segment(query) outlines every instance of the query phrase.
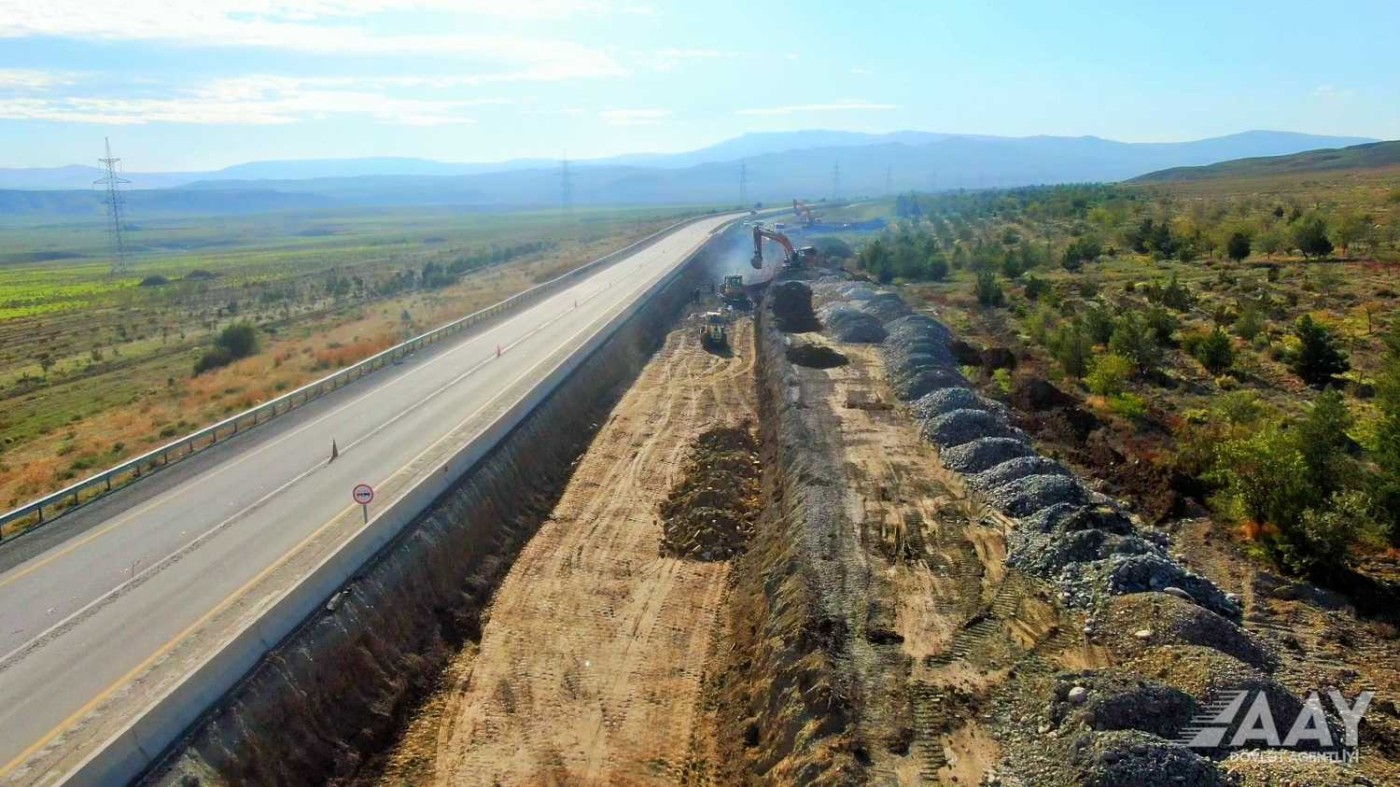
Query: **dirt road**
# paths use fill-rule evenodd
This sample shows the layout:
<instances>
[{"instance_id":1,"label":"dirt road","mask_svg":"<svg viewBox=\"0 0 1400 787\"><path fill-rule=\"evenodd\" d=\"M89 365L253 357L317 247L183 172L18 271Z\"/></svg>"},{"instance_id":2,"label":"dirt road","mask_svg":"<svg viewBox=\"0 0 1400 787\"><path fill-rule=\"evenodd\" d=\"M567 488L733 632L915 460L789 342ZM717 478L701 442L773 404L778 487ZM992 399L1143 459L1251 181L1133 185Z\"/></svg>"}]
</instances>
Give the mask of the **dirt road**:
<instances>
[{"instance_id":1,"label":"dirt road","mask_svg":"<svg viewBox=\"0 0 1400 787\"><path fill-rule=\"evenodd\" d=\"M717 356L701 349L694 316L672 333L616 408L581 461L551 517L526 546L494 598L479 646L462 653L449 673L449 685L427 706L392 759L384 778L389 783L491 784L697 782L708 772L714 732L701 701L707 661L722 630L720 613L726 600L729 564L661 558L658 507L675 484L693 441L706 428L756 418L752 329L746 319L735 326L732 357Z\"/></svg>"}]
</instances>

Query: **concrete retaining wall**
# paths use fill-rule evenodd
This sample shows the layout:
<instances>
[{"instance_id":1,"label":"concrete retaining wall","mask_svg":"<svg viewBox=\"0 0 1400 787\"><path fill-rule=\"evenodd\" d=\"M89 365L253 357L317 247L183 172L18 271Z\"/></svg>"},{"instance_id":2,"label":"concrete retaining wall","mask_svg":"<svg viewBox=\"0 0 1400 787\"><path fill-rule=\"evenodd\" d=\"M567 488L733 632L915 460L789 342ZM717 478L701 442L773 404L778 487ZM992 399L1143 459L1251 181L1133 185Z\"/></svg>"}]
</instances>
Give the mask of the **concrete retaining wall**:
<instances>
[{"instance_id":1,"label":"concrete retaining wall","mask_svg":"<svg viewBox=\"0 0 1400 787\"><path fill-rule=\"evenodd\" d=\"M182 774L217 774L229 782L319 782L357 768L362 751L374 751L396 728L404 705L434 676L457 640L474 635L477 614L530 528L524 524L566 478L569 461L581 452L597 424L589 418L610 404L619 386L632 379L702 275L701 252L618 316L579 352L559 363L546 378L447 463L459 472L427 479L398 498L248 628L66 778L67 784L116 784L136 777L164 755L198 721L197 731L159 780Z\"/></svg>"}]
</instances>

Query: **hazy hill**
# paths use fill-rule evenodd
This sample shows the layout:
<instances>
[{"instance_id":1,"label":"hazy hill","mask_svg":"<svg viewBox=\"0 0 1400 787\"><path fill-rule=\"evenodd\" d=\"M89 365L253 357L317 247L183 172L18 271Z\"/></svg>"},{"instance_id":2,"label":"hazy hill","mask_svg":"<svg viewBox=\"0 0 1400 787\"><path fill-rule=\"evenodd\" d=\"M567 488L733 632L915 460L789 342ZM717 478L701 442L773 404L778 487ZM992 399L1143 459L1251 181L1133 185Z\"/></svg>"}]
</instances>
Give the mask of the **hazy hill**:
<instances>
[{"instance_id":1,"label":"hazy hill","mask_svg":"<svg viewBox=\"0 0 1400 787\"><path fill-rule=\"evenodd\" d=\"M142 216L165 215L227 215L268 213L334 207L337 203L334 199L314 194L248 189L232 191L154 189L128 192L125 196L130 220L138 223ZM92 190L0 190L0 222L13 218L40 216L51 219L102 219L105 215L102 193Z\"/></svg>"},{"instance_id":2,"label":"hazy hill","mask_svg":"<svg viewBox=\"0 0 1400 787\"><path fill-rule=\"evenodd\" d=\"M884 139L867 135L838 135L842 144L746 155L747 191L751 199L772 203L784 202L796 196L817 200L838 193L843 197L892 191L995 187L1045 183L1122 180L1165 167L1211 163L1233 157L1234 150L1287 148L1316 143L1315 136L1253 132L1245 134L1187 143L1133 144L1088 137L1072 138L1055 137L1005 138L929 135L899 137L905 141L852 145L856 139ZM317 194L357 205L433 204L542 206L559 204L561 189L557 166L451 176L402 175L281 180L213 180L191 184L185 189L272 189ZM581 164L573 168L573 199L581 204L721 203L738 201L738 161L725 159L679 167L650 164ZM746 151L786 144L782 139L734 140ZM719 157L730 155L739 148L731 147L725 152L707 154ZM832 137L806 136L806 141Z\"/></svg>"},{"instance_id":3,"label":"hazy hill","mask_svg":"<svg viewBox=\"0 0 1400 787\"><path fill-rule=\"evenodd\" d=\"M670 154L637 154L573 162L576 171L625 167L680 169L763 158L770 165L782 163L771 156L825 150L828 171L843 150L880 148L896 145L920 149L955 142L970 146L961 149L989 157L987 178L997 182L1036 182L1052 173L1074 180L1130 177L1165 167L1201 165L1242 157L1278 155L1325 147L1341 147L1375 140L1260 131L1183 143L1122 143L1090 137L1045 137L1013 138L906 131L883 134L818 130L746 134L699 150ZM124 172L133 190L175 187L203 181L294 181L331 178L410 176L453 177L557 168L557 162L535 158L487 163L450 163L418 158L382 157L376 158L264 161L236 165L215 172ZM75 165L55 168L0 169L0 189L87 189L103 174L96 167ZM945 167L938 150L927 150L927 167ZM913 177L910 187L927 188L925 173ZM1041 157L1043 161L1011 164L1028 153ZM976 186L977 182L945 181L944 186ZM1094 167L1090 157L1105 157L1104 166ZM883 187L883 171L875 180Z\"/></svg>"},{"instance_id":4,"label":"hazy hill","mask_svg":"<svg viewBox=\"0 0 1400 787\"><path fill-rule=\"evenodd\" d=\"M1400 140L1365 144L1337 149L1314 150L1288 155L1265 157L1246 158L1204 166L1172 168L1150 173L1133 179L1134 183L1163 183L1197 181L1230 178L1251 178L1355 170L1361 170L1400 166Z\"/></svg>"}]
</instances>

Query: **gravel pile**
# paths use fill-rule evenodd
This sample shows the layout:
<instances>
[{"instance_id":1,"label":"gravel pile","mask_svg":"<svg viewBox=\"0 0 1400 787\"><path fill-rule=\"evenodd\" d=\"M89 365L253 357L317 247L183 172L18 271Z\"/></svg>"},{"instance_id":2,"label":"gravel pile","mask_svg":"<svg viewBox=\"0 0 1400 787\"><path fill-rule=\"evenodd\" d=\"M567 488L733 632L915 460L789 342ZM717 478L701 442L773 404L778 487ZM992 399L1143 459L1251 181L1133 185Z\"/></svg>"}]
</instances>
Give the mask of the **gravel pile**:
<instances>
[{"instance_id":1,"label":"gravel pile","mask_svg":"<svg viewBox=\"0 0 1400 787\"><path fill-rule=\"evenodd\" d=\"M1175 588L1196 604L1232 620L1240 619L1240 607L1208 580L1190 572L1171 559L1159 534L1137 533L1132 521L1115 502L1095 493L1056 462L1037 456L1026 434L1010 424L1006 409L971 390L951 347L957 340L945 326L928 315L915 313L891 291L865 283L826 279L811 284L811 300L819 304L829 329L838 321L846 327L858 324L853 312L881 322L886 335L882 344L887 373L896 396L909 404L922 435L939 449L943 464L967 476L968 487L983 493L992 504L1021 525L1011 542L1008 562L1059 584L1065 601L1091 606L1109 596Z\"/></svg>"},{"instance_id":2,"label":"gravel pile","mask_svg":"<svg viewBox=\"0 0 1400 787\"><path fill-rule=\"evenodd\" d=\"M1071 476L1071 472L1057 461L1039 456L1028 456L1006 461L986 471L977 474L969 481L977 488L994 490L1004 485L1030 476L1045 475Z\"/></svg>"},{"instance_id":3,"label":"gravel pile","mask_svg":"<svg viewBox=\"0 0 1400 787\"><path fill-rule=\"evenodd\" d=\"M839 305L827 305L818 310L818 316L832 337L843 342L877 344L885 340L887 333L881 320L869 313L851 308L843 303Z\"/></svg>"},{"instance_id":4,"label":"gravel pile","mask_svg":"<svg viewBox=\"0 0 1400 787\"><path fill-rule=\"evenodd\" d=\"M915 418L922 422L957 410L966 409L983 410L1005 416L1006 406L982 396L969 388L953 387L933 391L911 402L910 409Z\"/></svg>"},{"instance_id":5,"label":"gravel pile","mask_svg":"<svg viewBox=\"0 0 1400 787\"><path fill-rule=\"evenodd\" d=\"M1155 785L1222 785L1231 780L1218 761L1224 752L1197 752L1174 740L1221 690L1244 688L1265 693L1276 716L1292 719L1301 702L1268 674L1278 659L1240 626L1239 601L1173 559L1165 533L1139 529L1120 504L1094 491L1059 463L1036 454L1028 436L1011 424L1008 408L973 391L961 373L950 332L935 319L915 313L886 290L863 283L827 281L812 285L824 319L833 333L868 324L848 312L856 312L880 323L886 334L880 346L894 393L907 404L923 436L938 448L943 465L965 476L966 484L1016 523L1008 538L1007 565L1052 582L1065 604L1089 610L1083 635L1102 644L1106 635L1130 663L1118 668L1066 675L1049 698L1018 694L1008 728L1006 768L1026 784ZM1015 406L1028 412L1078 404L1049 385L1023 390ZM997 364L1014 365L1009 351ZM976 348L962 348L966 360Z\"/></svg>"},{"instance_id":6,"label":"gravel pile","mask_svg":"<svg viewBox=\"0 0 1400 787\"><path fill-rule=\"evenodd\" d=\"M941 452L941 458L945 466L963 474L974 474L984 472L1006 461L1023 457L1034 456L1034 450L1025 439L1003 438L980 438L958 447Z\"/></svg>"}]
</instances>

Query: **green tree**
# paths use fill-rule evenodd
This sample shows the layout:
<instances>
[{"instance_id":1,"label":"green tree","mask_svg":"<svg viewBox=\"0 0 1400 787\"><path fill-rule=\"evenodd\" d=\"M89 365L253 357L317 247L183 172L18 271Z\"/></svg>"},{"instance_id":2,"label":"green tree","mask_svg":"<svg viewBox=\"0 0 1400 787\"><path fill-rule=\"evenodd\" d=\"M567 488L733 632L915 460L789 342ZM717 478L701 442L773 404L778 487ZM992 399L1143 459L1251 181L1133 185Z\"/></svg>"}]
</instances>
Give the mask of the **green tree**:
<instances>
[{"instance_id":1,"label":"green tree","mask_svg":"<svg viewBox=\"0 0 1400 787\"><path fill-rule=\"evenodd\" d=\"M1320 215L1313 214L1298 221L1294 228L1293 241L1294 245L1307 258L1318 258L1325 257L1333 251L1333 245L1327 234L1327 223Z\"/></svg>"},{"instance_id":2,"label":"green tree","mask_svg":"<svg viewBox=\"0 0 1400 787\"><path fill-rule=\"evenodd\" d=\"M1163 354L1151 328L1141 314L1134 312L1128 312L1119 318L1108 346L1112 352L1129 360L1137 369L1140 374L1147 374L1160 360Z\"/></svg>"},{"instance_id":3,"label":"green tree","mask_svg":"<svg viewBox=\"0 0 1400 787\"><path fill-rule=\"evenodd\" d=\"M978 273L974 285L974 293L979 304L984 307L998 307L1003 305L1005 300L1004 292L995 272L988 270L984 270Z\"/></svg>"},{"instance_id":4,"label":"green tree","mask_svg":"<svg viewBox=\"0 0 1400 787\"><path fill-rule=\"evenodd\" d=\"M1392 543L1400 543L1400 320L1394 320L1385 339L1386 351L1376 378L1376 405L1380 416L1375 431L1375 447L1371 454L1378 471L1370 484L1377 516L1388 530Z\"/></svg>"},{"instance_id":5,"label":"green tree","mask_svg":"<svg viewBox=\"0 0 1400 787\"><path fill-rule=\"evenodd\" d=\"M1218 326L1194 345L1192 353L1205 369L1214 374L1218 374L1228 369L1233 365L1234 357L1233 347L1229 336Z\"/></svg>"},{"instance_id":6,"label":"green tree","mask_svg":"<svg viewBox=\"0 0 1400 787\"><path fill-rule=\"evenodd\" d=\"M1227 256L1232 260L1236 262L1242 261L1250 255L1251 251L1251 239L1249 235L1241 231L1236 231L1231 234L1227 240L1226 245Z\"/></svg>"},{"instance_id":7,"label":"green tree","mask_svg":"<svg viewBox=\"0 0 1400 787\"><path fill-rule=\"evenodd\" d=\"M1080 322L1075 321L1063 326L1050 337L1049 344L1052 354L1060 364L1065 373L1075 378L1083 378L1089 371L1093 355L1093 344Z\"/></svg>"},{"instance_id":8,"label":"green tree","mask_svg":"<svg viewBox=\"0 0 1400 787\"><path fill-rule=\"evenodd\" d=\"M1290 367L1295 374L1309 385L1323 387L1334 381L1335 377L1350 370L1350 364L1344 351L1339 348L1337 338L1324 326L1305 314L1295 325L1295 334L1299 341L1299 348L1290 361Z\"/></svg>"},{"instance_id":9,"label":"green tree","mask_svg":"<svg viewBox=\"0 0 1400 787\"><path fill-rule=\"evenodd\" d=\"M1094 344L1105 345L1110 341L1114 330L1114 321L1108 309L1098 304L1091 304L1084 311L1083 319L1085 328Z\"/></svg>"},{"instance_id":10,"label":"green tree","mask_svg":"<svg viewBox=\"0 0 1400 787\"><path fill-rule=\"evenodd\" d=\"M1352 210L1346 210L1339 216L1333 232L1336 240L1336 244L1343 256L1347 256L1352 244L1365 238L1373 224L1371 217L1356 212Z\"/></svg>"},{"instance_id":11,"label":"green tree","mask_svg":"<svg viewBox=\"0 0 1400 787\"><path fill-rule=\"evenodd\" d=\"M1307 414L1296 426L1299 450L1303 458L1309 484L1323 497L1342 490L1348 480L1356 478L1355 462L1348 453L1351 441L1347 434L1354 421L1341 394L1331 388L1320 395Z\"/></svg>"},{"instance_id":12,"label":"green tree","mask_svg":"<svg viewBox=\"0 0 1400 787\"><path fill-rule=\"evenodd\" d=\"M1275 254L1283 250L1286 242L1282 231L1272 226L1259 234L1254 245L1267 257L1271 258Z\"/></svg>"},{"instance_id":13,"label":"green tree","mask_svg":"<svg viewBox=\"0 0 1400 787\"><path fill-rule=\"evenodd\" d=\"M1258 306L1253 303L1248 303L1242 310L1234 325L1235 333L1247 341L1251 341L1265 328L1265 318Z\"/></svg>"}]
</instances>

